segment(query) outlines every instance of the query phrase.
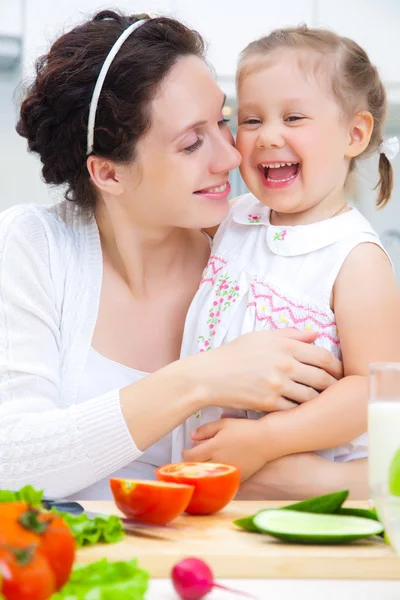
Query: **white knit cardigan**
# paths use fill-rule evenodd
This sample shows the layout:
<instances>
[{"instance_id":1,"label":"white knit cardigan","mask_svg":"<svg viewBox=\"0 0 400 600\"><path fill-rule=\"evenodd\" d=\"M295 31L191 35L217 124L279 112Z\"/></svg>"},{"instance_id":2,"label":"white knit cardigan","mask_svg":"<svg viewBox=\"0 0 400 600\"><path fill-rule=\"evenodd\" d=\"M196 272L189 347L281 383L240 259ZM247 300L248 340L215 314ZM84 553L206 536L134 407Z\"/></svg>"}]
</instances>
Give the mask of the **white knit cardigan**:
<instances>
[{"instance_id":1,"label":"white knit cardigan","mask_svg":"<svg viewBox=\"0 0 400 600\"><path fill-rule=\"evenodd\" d=\"M46 494L60 497L74 493L111 474L142 455L131 438L121 412L118 389L81 403L76 400L97 316L102 276L102 256L99 235L95 220L86 218L70 203L64 201L50 207L30 205L13 207L0 215L0 489L16 489L28 483L45 490Z\"/></svg>"}]
</instances>

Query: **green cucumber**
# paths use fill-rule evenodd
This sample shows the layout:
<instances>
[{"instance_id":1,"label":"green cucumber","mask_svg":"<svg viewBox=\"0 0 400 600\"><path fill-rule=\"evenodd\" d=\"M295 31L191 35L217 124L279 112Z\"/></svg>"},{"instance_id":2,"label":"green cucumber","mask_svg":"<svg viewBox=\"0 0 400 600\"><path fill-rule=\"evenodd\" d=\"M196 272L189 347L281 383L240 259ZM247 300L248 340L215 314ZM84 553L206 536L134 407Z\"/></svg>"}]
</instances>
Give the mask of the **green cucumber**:
<instances>
[{"instance_id":1,"label":"green cucumber","mask_svg":"<svg viewBox=\"0 0 400 600\"><path fill-rule=\"evenodd\" d=\"M255 516L260 513L256 513L256 514L234 520L233 523L234 524L238 526L247 531L257 533L261 533L259 529L255 526L254 521ZM264 509L267 510L269 509ZM264 511L259 511L262 512Z\"/></svg>"},{"instance_id":2,"label":"green cucumber","mask_svg":"<svg viewBox=\"0 0 400 600\"><path fill-rule=\"evenodd\" d=\"M352 516L364 518L379 521L376 511L373 509L353 508L349 508L340 508L337 514L344 516Z\"/></svg>"},{"instance_id":3,"label":"green cucumber","mask_svg":"<svg viewBox=\"0 0 400 600\"><path fill-rule=\"evenodd\" d=\"M312 544L341 544L382 533L383 527L380 523L371 519L333 514L310 513L276 509L278 510L265 510L257 514L254 518L254 524L261 531L281 540L293 543Z\"/></svg>"},{"instance_id":4,"label":"green cucumber","mask_svg":"<svg viewBox=\"0 0 400 600\"><path fill-rule=\"evenodd\" d=\"M305 512L323 514L331 514L339 511L343 503L348 498L348 490L341 491L316 497L282 507L280 510L289 510L299 512ZM255 514L232 521L234 524L250 532L260 532L254 522ZM256 514L263 512L271 509L264 509Z\"/></svg>"}]
</instances>

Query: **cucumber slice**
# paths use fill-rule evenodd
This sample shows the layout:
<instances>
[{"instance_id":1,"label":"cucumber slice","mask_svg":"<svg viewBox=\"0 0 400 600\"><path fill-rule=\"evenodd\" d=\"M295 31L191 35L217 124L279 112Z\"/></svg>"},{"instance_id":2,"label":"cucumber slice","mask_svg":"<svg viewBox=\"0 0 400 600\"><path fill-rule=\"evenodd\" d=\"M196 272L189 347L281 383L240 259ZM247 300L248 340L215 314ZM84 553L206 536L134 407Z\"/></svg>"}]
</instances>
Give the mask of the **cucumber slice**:
<instances>
[{"instance_id":1,"label":"cucumber slice","mask_svg":"<svg viewBox=\"0 0 400 600\"><path fill-rule=\"evenodd\" d=\"M279 510L290 510L300 512L320 513L325 514L330 514L338 512L349 494L348 490L345 490L316 497L283 507ZM234 524L250 532L260 532L254 522L255 514L232 521ZM271 509L264 509L258 512L263 512Z\"/></svg>"},{"instance_id":2,"label":"cucumber slice","mask_svg":"<svg viewBox=\"0 0 400 600\"><path fill-rule=\"evenodd\" d=\"M379 519L376 511L377 510L373 509L353 508L341 507L337 514L344 516L353 516L360 517L377 521L379 521ZM385 532L383 531L379 536L384 537Z\"/></svg>"},{"instance_id":3,"label":"cucumber slice","mask_svg":"<svg viewBox=\"0 0 400 600\"><path fill-rule=\"evenodd\" d=\"M313 544L340 544L379 534L383 531L383 527L379 522L369 519L347 516L306 513L287 510L283 511L279 510L266 510L259 513L254 517L254 523L256 527L265 533L282 540L294 543Z\"/></svg>"}]
</instances>

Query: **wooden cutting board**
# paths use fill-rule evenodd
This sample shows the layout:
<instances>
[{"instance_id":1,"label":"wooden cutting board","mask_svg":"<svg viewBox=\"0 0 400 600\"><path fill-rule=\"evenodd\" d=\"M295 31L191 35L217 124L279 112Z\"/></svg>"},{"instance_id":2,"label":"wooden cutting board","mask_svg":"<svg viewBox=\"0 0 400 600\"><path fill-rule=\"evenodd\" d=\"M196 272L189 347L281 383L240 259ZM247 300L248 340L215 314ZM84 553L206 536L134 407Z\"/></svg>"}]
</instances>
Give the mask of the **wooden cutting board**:
<instances>
[{"instance_id":1,"label":"wooden cutting board","mask_svg":"<svg viewBox=\"0 0 400 600\"><path fill-rule=\"evenodd\" d=\"M140 565L154 577L169 577L172 566L184 557L193 556L205 559L217 578L271 578L400 579L400 560L388 545L380 541L369 539L339 546L312 546L287 544L265 535L252 534L241 530L231 523L234 519L252 514L263 508L275 508L289 503L238 501L232 503L222 512L206 517L182 515L168 527L150 531L170 538L170 540L156 540L127 534L122 542L115 544L99 544L78 550L78 562L85 563L105 557L111 560L124 560L137 557ZM113 502L88 502L81 502L88 510L110 514L120 514ZM347 506L368 507L366 503L348 502Z\"/></svg>"}]
</instances>

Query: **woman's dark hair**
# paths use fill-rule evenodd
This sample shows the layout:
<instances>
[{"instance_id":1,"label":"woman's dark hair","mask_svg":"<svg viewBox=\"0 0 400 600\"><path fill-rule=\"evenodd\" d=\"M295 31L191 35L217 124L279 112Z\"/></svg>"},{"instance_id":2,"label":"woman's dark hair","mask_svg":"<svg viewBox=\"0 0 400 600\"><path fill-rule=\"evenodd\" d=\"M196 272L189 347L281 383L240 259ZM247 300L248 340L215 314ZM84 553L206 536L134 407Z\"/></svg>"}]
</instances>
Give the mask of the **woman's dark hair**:
<instances>
[{"instance_id":1,"label":"woman's dark hair","mask_svg":"<svg viewBox=\"0 0 400 600\"><path fill-rule=\"evenodd\" d=\"M66 198L76 203L85 211L93 211L97 196L86 166L87 131L89 108L96 81L107 54L117 39L128 26L147 15L128 16L108 10L99 13L91 20L62 35L52 46L49 53L39 58L36 64L36 77L21 105L19 120L16 127L18 134L27 139L29 150L38 153L43 165L42 174L46 184L67 184ZM194 55L204 59L204 44L200 35L174 19L160 17L149 20L137 28L124 42L109 68L99 99L96 115L93 153L116 162L127 163L134 159L137 142L151 126L150 103L173 66L180 57Z\"/></svg>"}]
</instances>

